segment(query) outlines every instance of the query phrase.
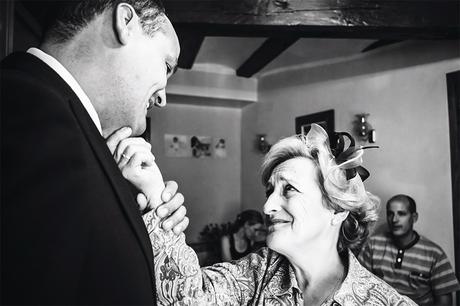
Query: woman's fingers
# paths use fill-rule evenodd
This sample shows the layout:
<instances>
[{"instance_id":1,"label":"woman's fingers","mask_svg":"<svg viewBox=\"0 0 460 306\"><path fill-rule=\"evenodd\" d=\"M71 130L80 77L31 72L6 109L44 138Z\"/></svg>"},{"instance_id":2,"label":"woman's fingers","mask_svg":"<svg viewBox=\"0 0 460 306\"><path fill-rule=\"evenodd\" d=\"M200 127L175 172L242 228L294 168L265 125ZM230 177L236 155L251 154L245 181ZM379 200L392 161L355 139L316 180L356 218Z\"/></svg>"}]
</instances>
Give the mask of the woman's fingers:
<instances>
[{"instance_id":1,"label":"woman's fingers","mask_svg":"<svg viewBox=\"0 0 460 306\"><path fill-rule=\"evenodd\" d=\"M177 235L178 235L183 232L184 232L187 227L188 227L189 223L189 218L185 216L183 220L177 225L173 227L173 232Z\"/></svg>"},{"instance_id":2,"label":"woman's fingers","mask_svg":"<svg viewBox=\"0 0 460 306\"><path fill-rule=\"evenodd\" d=\"M171 197L177 193L178 188L178 184L174 181L168 181L166 182L165 183L165 188L162 193L161 198L163 202L168 202L171 198Z\"/></svg>"},{"instance_id":3,"label":"woman's fingers","mask_svg":"<svg viewBox=\"0 0 460 306\"><path fill-rule=\"evenodd\" d=\"M185 206L181 206L178 208L162 222L162 225L161 225L164 230L169 230L178 225L185 219L186 215L186 210Z\"/></svg>"},{"instance_id":4,"label":"woman's fingers","mask_svg":"<svg viewBox=\"0 0 460 306\"><path fill-rule=\"evenodd\" d=\"M175 193L169 201L165 202L158 207L156 211L157 215L161 218L164 218L170 215L180 207L182 206L184 202L184 198L182 194L180 193Z\"/></svg>"},{"instance_id":5,"label":"woman's fingers","mask_svg":"<svg viewBox=\"0 0 460 306\"><path fill-rule=\"evenodd\" d=\"M148 201L144 194L143 193L139 193L137 196L137 204L139 205L139 209L140 211L144 211L147 207L148 203Z\"/></svg>"},{"instance_id":6,"label":"woman's fingers","mask_svg":"<svg viewBox=\"0 0 460 306\"><path fill-rule=\"evenodd\" d=\"M173 232L177 235L185 231L189 224L189 219L186 215L186 208L183 206L181 206L162 224L164 229L165 223L170 222L173 224L172 228ZM140 211L144 211L147 207L148 201L143 193L139 193L137 196L137 202L139 206ZM171 225L169 223L166 230L169 230Z\"/></svg>"}]
</instances>

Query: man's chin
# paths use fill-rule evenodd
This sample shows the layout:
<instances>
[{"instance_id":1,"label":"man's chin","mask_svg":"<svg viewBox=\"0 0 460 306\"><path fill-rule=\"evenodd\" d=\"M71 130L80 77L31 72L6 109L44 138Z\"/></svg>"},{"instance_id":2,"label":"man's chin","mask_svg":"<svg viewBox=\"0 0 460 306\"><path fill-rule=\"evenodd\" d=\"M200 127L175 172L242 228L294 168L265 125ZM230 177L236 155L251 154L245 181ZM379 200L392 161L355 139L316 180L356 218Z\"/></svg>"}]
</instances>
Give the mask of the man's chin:
<instances>
[{"instance_id":1,"label":"man's chin","mask_svg":"<svg viewBox=\"0 0 460 306\"><path fill-rule=\"evenodd\" d=\"M405 233L400 230L391 230L391 234L395 237L400 237L405 235Z\"/></svg>"},{"instance_id":2,"label":"man's chin","mask_svg":"<svg viewBox=\"0 0 460 306\"><path fill-rule=\"evenodd\" d=\"M138 125L134 127L134 126L132 127L133 133L132 131L132 136L135 136L142 137L143 135L146 131L146 122L144 121L143 123Z\"/></svg>"}]
</instances>

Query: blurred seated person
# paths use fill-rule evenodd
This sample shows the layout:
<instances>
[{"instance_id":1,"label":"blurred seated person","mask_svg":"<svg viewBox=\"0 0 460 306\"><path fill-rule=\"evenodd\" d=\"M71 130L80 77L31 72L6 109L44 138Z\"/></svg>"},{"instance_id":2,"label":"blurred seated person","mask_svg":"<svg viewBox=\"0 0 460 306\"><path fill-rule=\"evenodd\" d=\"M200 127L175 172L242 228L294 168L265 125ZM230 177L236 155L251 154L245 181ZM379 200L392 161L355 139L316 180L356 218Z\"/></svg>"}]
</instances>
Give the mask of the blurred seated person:
<instances>
[{"instance_id":1,"label":"blurred seated person","mask_svg":"<svg viewBox=\"0 0 460 306\"><path fill-rule=\"evenodd\" d=\"M221 252L223 261L229 261L239 259L256 250L259 248L264 246L266 229L265 231L264 221L261 213L255 210L245 210L238 215L229 234L222 237L221 242Z\"/></svg>"},{"instance_id":2,"label":"blurred seated person","mask_svg":"<svg viewBox=\"0 0 460 306\"><path fill-rule=\"evenodd\" d=\"M438 245L416 232L413 227L418 218L415 200L407 195L399 194L391 198L387 203L387 219L389 232L371 237L368 243L360 254L360 260L363 265L396 289L400 293L408 296L420 305L453 305L452 293L460 289L460 287L453 270L444 252Z\"/></svg>"}]
</instances>

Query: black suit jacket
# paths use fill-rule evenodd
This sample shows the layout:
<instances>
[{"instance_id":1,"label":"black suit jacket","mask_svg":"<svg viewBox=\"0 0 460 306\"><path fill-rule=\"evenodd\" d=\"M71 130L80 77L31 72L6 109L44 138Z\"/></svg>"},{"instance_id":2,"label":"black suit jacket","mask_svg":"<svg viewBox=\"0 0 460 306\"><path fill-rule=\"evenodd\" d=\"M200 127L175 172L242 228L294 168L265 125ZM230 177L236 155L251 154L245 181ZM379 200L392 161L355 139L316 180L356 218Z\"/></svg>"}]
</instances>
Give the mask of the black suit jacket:
<instances>
[{"instance_id":1,"label":"black suit jacket","mask_svg":"<svg viewBox=\"0 0 460 306\"><path fill-rule=\"evenodd\" d=\"M149 239L129 185L123 178L102 137L74 92L51 68L34 56L26 53L17 53L5 58L1 64L1 200L1 274L2 304L154 304L153 256Z\"/></svg>"}]
</instances>

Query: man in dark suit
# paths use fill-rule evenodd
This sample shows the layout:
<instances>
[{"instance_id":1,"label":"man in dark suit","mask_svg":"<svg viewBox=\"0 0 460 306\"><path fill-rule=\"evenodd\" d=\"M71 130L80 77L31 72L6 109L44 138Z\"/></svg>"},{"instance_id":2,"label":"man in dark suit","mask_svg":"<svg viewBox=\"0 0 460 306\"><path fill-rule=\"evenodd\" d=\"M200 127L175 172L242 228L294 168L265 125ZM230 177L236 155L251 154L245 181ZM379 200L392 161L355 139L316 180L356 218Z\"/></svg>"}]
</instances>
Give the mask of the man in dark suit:
<instances>
[{"instance_id":1,"label":"man in dark suit","mask_svg":"<svg viewBox=\"0 0 460 306\"><path fill-rule=\"evenodd\" d=\"M116 131L127 137L139 135L145 130L147 109L153 105L164 106L166 102L165 89L167 79L174 70L179 54L178 39L171 24L157 0L73 0L65 3L48 29L40 48L30 48L27 53L12 54L1 62L1 138L2 158L1 181L2 185L1 222L1 304L155 304L152 249L131 186L122 176L106 143L106 139ZM168 216L169 225L165 229L183 230L188 223L183 206L183 197L177 192L177 184L171 182L162 196L166 212L156 211L160 217ZM130 159L129 152L124 152L123 158Z\"/></svg>"}]
</instances>

